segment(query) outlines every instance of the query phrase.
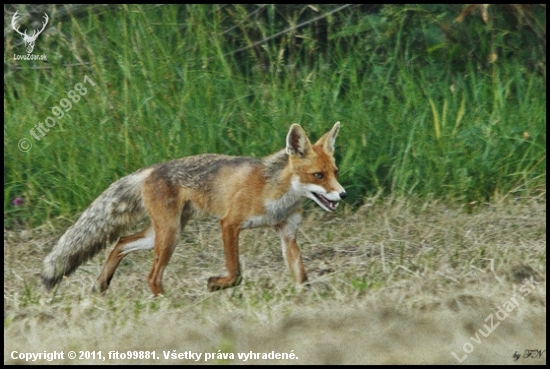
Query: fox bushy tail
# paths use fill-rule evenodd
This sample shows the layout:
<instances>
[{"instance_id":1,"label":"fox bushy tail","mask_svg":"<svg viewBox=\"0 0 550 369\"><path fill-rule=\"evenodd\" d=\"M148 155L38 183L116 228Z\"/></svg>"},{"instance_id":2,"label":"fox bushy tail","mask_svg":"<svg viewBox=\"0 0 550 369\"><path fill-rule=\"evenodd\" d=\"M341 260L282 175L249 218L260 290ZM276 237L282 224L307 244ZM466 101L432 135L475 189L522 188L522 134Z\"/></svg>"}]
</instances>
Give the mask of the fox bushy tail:
<instances>
[{"instance_id":1,"label":"fox bushy tail","mask_svg":"<svg viewBox=\"0 0 550 369\"><path fill-rule=\"evenodd\" d=\"M71 226L59 240L57 244L45 258L43 263L42 280L47 289L51 289L61 280L64 275L69 275L80 265L96 254L108 244L114 241L131 225L147 215L141 196L142 185L150 172L148 169L143 169L118 180L112 184L85 210L76 223Z\"/></svg>"}]
</instances>

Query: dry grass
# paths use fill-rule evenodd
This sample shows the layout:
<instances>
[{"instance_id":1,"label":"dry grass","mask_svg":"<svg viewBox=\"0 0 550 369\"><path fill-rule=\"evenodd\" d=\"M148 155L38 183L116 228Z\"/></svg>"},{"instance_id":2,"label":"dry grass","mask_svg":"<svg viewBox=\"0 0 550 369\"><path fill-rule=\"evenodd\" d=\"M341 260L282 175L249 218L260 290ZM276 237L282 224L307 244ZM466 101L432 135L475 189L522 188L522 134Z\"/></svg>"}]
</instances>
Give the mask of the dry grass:
<instances>
[{"instance_id":1,"label":"dry grass","mask_svg":"<svg viewBox=\"0 0 550 369\"><path fill-rule=\"evenodd\" d=\"M149 252L136 253L124 259L105 296L91 294L90 289L110 249L81 267L52 294L40 287L39 274L42 260L61 232L40 230L5 233L4 286L4 363L20 363L24 360L11 358L12 351L25 352L63 351L66 358L52 363L189 363L193 361L164 358L163 351L202 353L201 364L206 353L234 353L235 360L211 359L209 363L229 362L240 363L236 353L295 353L297 360L249 360L245 363L458 363L451 353L464 357L463 347L474 350L464 359L464 363L514 363L513 354L546 347L546 211L545 197L482 205L469 209L446 206L436 201L420 205L400 200L373 200L354 214L343 208L334 215L326 215L315 209L307 210L299 238L305 266L312 284L303 290L295 287L284 264L277 235L270 229L245 231L241 235L241 259L244 275L243 284L236 288L214 293L206 292L206 278L223 272L223 253L219 229L215 220L203 219L191 221L165 273L164 285L168 295L152 299L146 280L151 261ZM156 351L157 360L71 360L66 357L69 351L101 351L104 357L110 351ZM487 337L475 333L491 322L484 320L492 314L496 326L498 308L514 297L518 304ZM520 289L526 277L541 283L526 294ZM541 358L520 358L517 363L546 363L545 352Z\"/></svg>"}]
</instances>

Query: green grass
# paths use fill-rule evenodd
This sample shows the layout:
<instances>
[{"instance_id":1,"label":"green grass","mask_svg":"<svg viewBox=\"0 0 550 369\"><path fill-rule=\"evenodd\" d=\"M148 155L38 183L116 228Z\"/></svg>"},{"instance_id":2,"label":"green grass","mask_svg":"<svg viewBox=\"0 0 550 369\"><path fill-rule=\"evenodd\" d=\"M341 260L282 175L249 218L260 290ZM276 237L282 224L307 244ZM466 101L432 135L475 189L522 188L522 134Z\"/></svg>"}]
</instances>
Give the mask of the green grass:
<instances>
[{"instance_id":1,"label":"green grass","mask_svg":"<svg viewBox=\"0 0 550 369\"><path fill-rule=\"evenodd\" d=\"M529 58L512 47L521 44L524 31L506 32L502 24L484 24L481 18L472 16L462 23L451 22L457 14L429 12L420 8L386 7L379 13L362 13L352 6L303 27L291 28L323 13L310 7L296 8L261 7L257 16L247 16L253 8L241 6L122 6L84 8L49 7L50 23L37 40L34 54L47 54L48 62L13 60L13 55L25 52L15 32L6 35L4 81L4 226L35 226L65 218L71 220L113 181L143 166L183 156L208 152L261 157L282 148L289 125L298 121L315 140L337 121L343 122L336 148L342 181L353 203L376 193L425 198L442 197L467 202L490 200L496 194L522 196L544 190L546 182L546 99L545 58L535 52ZM39 141L29 131L52 114L52 110L80 82L88 91ZM18 141L28 138L33 146L27 153L18 149ZM291 29L265 43L257 42L285 29ZM487 57L495 49L500 58L489 64ZM20 196L24 204L14 207L11 201ZM453 32L466 40L455 40L444 32ZM86 76L97 85L83 83ZM470 40L482 40L471 46Z\"/></svg>"},{"instance_id":2,"label":"green grass","mask_svg":"<svg viewBox=\"0 0 550 369\"><path fill-rule=\"evenodd\" d=\"M485 21L482 9L457 5L341 6L329 5L126 5L120 6L6 5L5 26L19 9L21 29L32 29L46 11L51 21L37 40L34 55L47 54L48 62L13 60L25 51L20 37L8 27L4 40L4 362L14 364L29 363L13 353L65 352L65 358L51 362L43 357L35 363L126 364L133 362L119 358L70 360L67 352L155 351L159 359L136 359L134 363L182 363L182 359L164 358L164 353L294 353L299 359L280 363L457 363L451 352L463 357L467 342L474 348L463 363L512 363L514 352L546 347L546 66L545 5L490 5ZM39 273L42 261L60 235L111 182L141 167L181 156L209 152L260 157L282 148L290 123L299 122L314 140L339 121L343 122L335 148L341 179L352 204L330 215L307 203L298 239L310 285L305 288L293 284L276 235L270 228L241 232L240 245L243 283L235 288L208 294L206 280L225 271L221 233L216 220L198 218L189 223L164 274L165 296L153 298L146 280L153 254L139 251L123 259L108 291L103 296L89 291L110 251L110 245L48 293L42 286ZM481 344L473 340L491 313L517 293L519 305ZM29 132L69 100L68 92L75 99L70 110L39 141ZM519 291L527 277L541 284L524 298ZM243 359L223 359L223 355L207 363L243 363ZM519 363L544 363L546 356L519 359ZM88 90L80 99L70 92L81 84ZM27 153L17 147L23 137L33 145ZM253 359L246 362L269 364L274 360Z\"/></svg>"}]
</instances>

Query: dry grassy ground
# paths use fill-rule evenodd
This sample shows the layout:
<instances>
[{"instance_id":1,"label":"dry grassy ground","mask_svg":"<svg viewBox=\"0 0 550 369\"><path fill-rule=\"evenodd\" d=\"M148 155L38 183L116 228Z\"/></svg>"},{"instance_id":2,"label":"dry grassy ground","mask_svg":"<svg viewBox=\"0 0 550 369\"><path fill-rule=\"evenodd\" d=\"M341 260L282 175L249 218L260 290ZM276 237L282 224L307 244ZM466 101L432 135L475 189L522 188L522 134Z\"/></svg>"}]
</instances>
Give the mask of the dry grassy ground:
<instances>
[{"instance_id":1,"label":"dry grassy ground","mask_svg":"<svg viewBox=\"0 0 550 369\"><path fill-rule=\"evenodd\" d=\"M151 252L136 253L123 260L105 296L91 294L90 287L98 275L110 248L80 268L53 293L46 292L40 284L39 275L42 260L62 231L44 230L4 233L4 363L25 363L22 353L63 352L64 357L51 363L193 363L190 359L164 358L165 353L202 353L199 363L204 363L206 354L211 353L208 363L243 363L238 353L293 353L293 359L248 359L246 363L439 363L546 363L546 353L529 352L530 357L523 357L528 349L546 349L546 198L503 201L497 204L475 205L470 209L443 205L436 201L421 205L399 200L374 200L355 213L342 209L332 216L311 208L307 211L298 237L311 284L309 288L297 289L291 281L275 232L269 229L243 231L241 235L241 260L244 276L243 284L236 288L213 293L206 292L206 278L225 272L219 227L214 219L198 219L190 222L165 273L164 284L166 296L152 299L146 279L151 263ZM107 358L109 351L130 351L155 351L156 359L116 360ZM88 351L89 359L79 359L80 351ZM77 359L67 358L70 350L76 351ZM43 358L33 363L50 363ZM97 359L99 350L106 360Z\"/></svg>"}]
</instances>

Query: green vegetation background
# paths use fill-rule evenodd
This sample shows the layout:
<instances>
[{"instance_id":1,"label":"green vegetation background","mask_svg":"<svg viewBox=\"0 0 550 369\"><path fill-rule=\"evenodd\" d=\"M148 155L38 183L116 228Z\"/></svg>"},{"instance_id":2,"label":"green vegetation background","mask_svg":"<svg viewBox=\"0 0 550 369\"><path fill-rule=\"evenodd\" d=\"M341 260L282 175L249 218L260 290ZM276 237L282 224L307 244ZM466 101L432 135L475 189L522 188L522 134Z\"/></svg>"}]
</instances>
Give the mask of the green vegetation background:
<instances>
[{"instance_id":1,"label":"green vegetation background","mask_svg":"<svg viewBox=\"0 0 550 369\"><path fill-rule=\"evenodd\" d=\"M179 157L208 152L261 157L283 148L289 124L299 122L314 140L330 128L335 121L343 122L336 148L341 180L354 204L375 193L442 199L467 203L489 201L495 196L523 197L546 191L546 5L437 6L413 5L221 5L5 6L4 77L4 227L31 227L66 218L70 222L113 181L141 167ZM15 60L14 55L26 54L21 37L10 27L12 15L18 9L20 30L40 29L44 11L50 21L37 40L33 54L47 56L47 61ZM56 118L56 124L38 141L29 131L49 117ZM79 99L70 93L80 82L88 91ZM26 137L33 146L27 153L20 150L17 144ZM59 120L60 109L72 95L71 109Z\"/></svg>"}]
</instances>

